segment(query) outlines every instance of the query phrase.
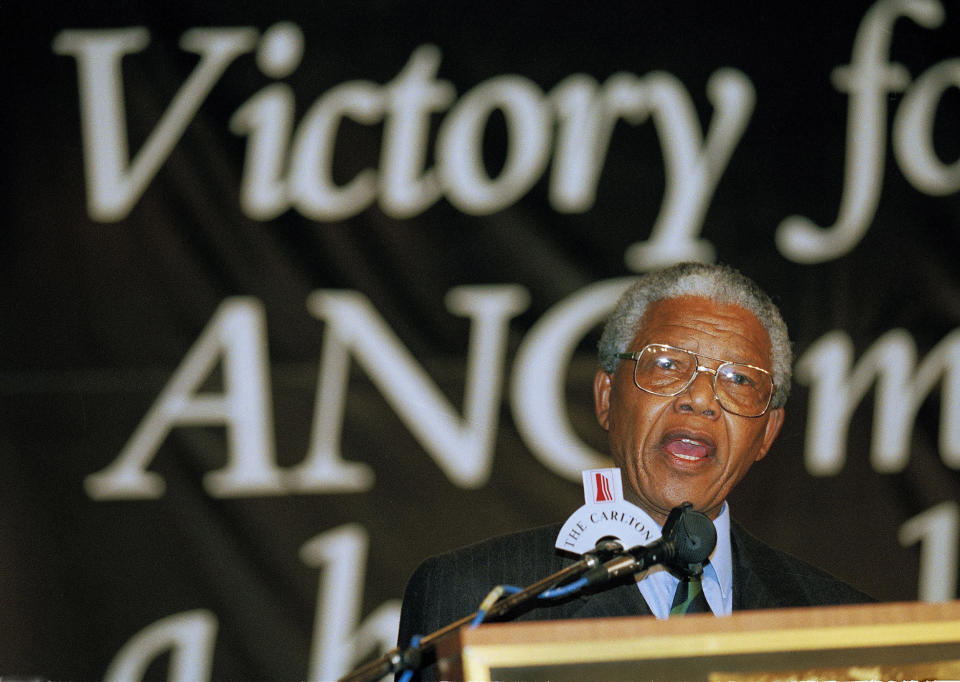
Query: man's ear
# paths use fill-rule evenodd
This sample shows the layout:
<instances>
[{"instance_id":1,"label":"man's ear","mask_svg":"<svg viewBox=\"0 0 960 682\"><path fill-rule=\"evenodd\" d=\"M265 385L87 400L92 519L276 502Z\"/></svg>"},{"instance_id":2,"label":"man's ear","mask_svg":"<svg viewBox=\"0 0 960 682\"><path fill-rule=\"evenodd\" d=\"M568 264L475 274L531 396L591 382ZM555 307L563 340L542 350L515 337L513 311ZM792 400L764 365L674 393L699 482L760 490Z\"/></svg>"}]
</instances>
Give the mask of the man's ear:
<instances>
[{"instance_id":1,"label":"man's ear","mask_svg":"<svg viewBox=\"0 0 960 682\"><path fill-rule=\"evenodd\" d=\"M609 430L609 422L610 394L612 386L612 375L607 373L602 369L598 369L595 374L593 385L593 389L595 406L595 412L598 422L604 430Z\"/></svg>"},{"instance_id":2,"label":"man's ear","mask_svg":"<svg viewBox=\"0 0 960 682\"><path fill-rule=\"evenodd\" d=\"M764 458L778 435L783 425L785 416L783 407L770 410L768 416L766 427L760 449L755 459L756 462Z\"/></svg>"}]
</instances>

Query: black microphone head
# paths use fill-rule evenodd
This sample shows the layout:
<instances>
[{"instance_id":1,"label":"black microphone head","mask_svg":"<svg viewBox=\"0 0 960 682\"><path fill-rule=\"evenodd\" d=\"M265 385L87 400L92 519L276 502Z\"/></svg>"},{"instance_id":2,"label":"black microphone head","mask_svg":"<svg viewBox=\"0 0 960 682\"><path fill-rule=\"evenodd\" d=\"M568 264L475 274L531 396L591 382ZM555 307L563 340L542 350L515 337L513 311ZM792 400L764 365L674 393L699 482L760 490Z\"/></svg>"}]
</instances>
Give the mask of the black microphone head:
<instances>
[{"instance_id":1,"label":"black microphone head","mask_svg":"<svg viewBox=\"0 0 960 682\"><path fill-rule=\"evenodd\" d=\"M717 538L715 526L705 514L694 510L691 503L685 501L681 506L672 509L663 527L663 538L675 545L669 564L673 567L689 574L698 574L702 569L702 564L710 556L716 545Z\"/></svg>"}]
</instances>

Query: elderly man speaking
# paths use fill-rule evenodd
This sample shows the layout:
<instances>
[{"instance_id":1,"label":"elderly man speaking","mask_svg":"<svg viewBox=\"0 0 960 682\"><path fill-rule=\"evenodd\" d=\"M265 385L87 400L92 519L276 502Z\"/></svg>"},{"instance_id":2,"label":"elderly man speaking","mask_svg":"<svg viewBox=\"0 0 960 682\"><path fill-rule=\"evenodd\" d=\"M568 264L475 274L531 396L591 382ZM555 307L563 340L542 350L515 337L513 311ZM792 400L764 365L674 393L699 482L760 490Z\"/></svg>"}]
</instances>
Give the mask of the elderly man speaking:
<instances>
[{"instance_id":1,"label":"elderly man speaking","mask_svg":"<svg viewBox=\"0 0 960 682\"><path fill-rule=\"evenodd\" d=\"M681 264L642 276L620 299L602 334L594 390L596 417L608 436L610 452L624 479L624 497L662 525L671 510L686 501L713 521L717 531L717 545L704 567L695 600L686 581L666 570L649 570L604 591L577 596L512 615L519 620L652 615L666 619L680 601L700 603L697 609L724 616L734 610L859 603L872 599L817 568L757 540L733 520L726 499L754 463L766 456L782 427L791 374L791 348L786 326L776 306L756 284L731 267L703 264ZM406 647L413 635L430 633L474 611L491 587L502 584L526 586L562 569L573 560L553 548L560 524L496 538L426 560L414 573L404 594L399 643Z\"/></svg>"}]
</instances>

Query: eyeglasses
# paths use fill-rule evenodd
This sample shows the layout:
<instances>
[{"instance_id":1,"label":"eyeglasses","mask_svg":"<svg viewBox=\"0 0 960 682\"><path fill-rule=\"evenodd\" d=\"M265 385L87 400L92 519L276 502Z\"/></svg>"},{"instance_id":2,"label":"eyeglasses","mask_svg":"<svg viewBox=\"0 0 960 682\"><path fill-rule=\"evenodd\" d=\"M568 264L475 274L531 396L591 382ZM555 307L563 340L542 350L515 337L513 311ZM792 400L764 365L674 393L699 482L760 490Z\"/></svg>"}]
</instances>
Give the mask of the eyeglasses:
<instances>
[{"instance_id":1,"label":"eyeglasses","mask_svg":"<svg viewBox=\"0 0 960 682\"><path fill-rule=\"evenodd\" d=\"M667 345L650 343L638 352L618 353L617 358L635 361L634 384L642 391L659 396L672 397L684 392L693 382L700 372L706 372L713 375L712 387L715 398L723 409L733 414L746 417L759 417L768 410L773 394L774 384L771 372L752 365L725 361ZM722 363L715 369L701 365L701 358Z\"/></svg>"}]
</instances>

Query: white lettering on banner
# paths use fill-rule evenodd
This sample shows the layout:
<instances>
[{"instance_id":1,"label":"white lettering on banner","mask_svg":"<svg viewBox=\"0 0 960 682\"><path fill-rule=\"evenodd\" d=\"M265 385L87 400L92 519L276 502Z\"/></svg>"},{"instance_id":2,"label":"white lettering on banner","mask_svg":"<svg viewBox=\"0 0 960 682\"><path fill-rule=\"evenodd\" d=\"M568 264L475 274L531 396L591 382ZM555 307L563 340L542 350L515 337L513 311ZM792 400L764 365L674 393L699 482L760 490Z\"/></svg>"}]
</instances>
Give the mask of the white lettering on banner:
<instances>
[{"instance_id":1,"label":"white lettering on banner","mask_svg":"<svg viewBox=\"0 0 960 682\"><path fill-rule=\"evenodd\" d=\"M469 92L452 108L438 132L437 145L437 158L442 185L450 202L465 213L483 215L495 212L514 203L528 191L542 174L549 159L552 117L541 91L533 82L518 76L499 76L486 81ZM506 116L508 142L505 166L496 180L488 178L482 157L484 132L490 115L497 108Z\"/></svg>"},{"instance_id":2,"label":"white lettering on banner","mask_svg":"<svg viewBox=\"0 0 960 682\"><path fill-rule=\"evenodd\" d=\"M311 539L300 550L301 559L310 567L323 569L319 582L314 631L308 680L334 680L345 674L365 656L389 649L396 643L400 614L400 600L390 600L383 603L360 624L359 620L367 558L368 540L366 532L360 524L348 524L326 532Z\"/></svg>"},{"instance_id":3,"label":"white lettering on banner","mask_svg":"<svg viewBox=\"0 0 960 682\"><path fill-rule=\"evenodd\" d=\"M248 215L259 220L271 220L293 206L306 215L318 220L340 219L359 213L373 201L378 183L381 208L395 219L415 216L436 202L442 195L435 170L424 170L431 114L446 109L455 99L455 89L450 83L434 79L440 63L440 51L432 46L422 46L415 50L408 63L396 78L380 90L374 83L355 81L338 86L316 101L301 123L296 139L291 146L295 109L295 95L289 85L272 84L255 95L235 113L230 123L232 132L249 137L241 189L241 206ZM380 174L366 170L351 182L352 190L334 187L331 174L336 135L343 116L352 110L357 116L376 115L371 122L385 120ZM292 157L290 177L282 175L288 149ZM355 203L351 204L343 200L349 190ZM285 29L293 34L295 26Z\"/></svg>"},{"instance_id":4,"label":"white lettering on banner","mask_svg":"<svg viewBox=\"0 0 960 682\"><path fill-rule=\"evenodd\" d=\"M433 205L443 195L436 169L425 169L429 137L431 115L443 111L453 103L456 97L456 90L451 83L435 79L441 60L440 50L430 44L417 48L397 78L386 86L387 105L389 113L384 122L384 135L379 175L381 208L386 214L398 219L413 217Z\"/></svg>"},{"instance_id":5,"label":"white lettering on banner","mask_svg":"<svg viewBox=\"0 0 960 682\"><path fill-rule=\"evenodd\" d=\"M442 54L434 45L418 46L396 78L384 85L358 80L338 84L319 97L295 127L296 96L288 84L267 85L236 110L228 125L234 133L248 137L240 194L241 207L252 219L269 220L292 208L317 221L344 220L377 202L386 214L399 219L416 216L444 196L465 213L486 214L505 209L526 194L543 173L552 155L549 196L555 210L582 213L591 209L615 122L621 119L635 125L652 116L662 146L666 190L649 240L631 245L625 258L630 269L640 271L682 260L713 261L715 252L709 241L698 238L711 199L753 111L756 92L743 72L721 68L709 79L706 92L715 110L704 137L690 94L676 76L657 72L644 76L616 73L602 86L586 74L571 74L546 95L531 81L519 75L496 76L475 86L457 103L454 85L436 78ZM867 11L855 35L850 65L837 67L831 77L837 90L849 94L844 182L836 224L824 229L803 216L788 216L776 229L776 244L783 256L803 264L835 259L851 251L863 238L877 211L885 169L887 94L907 90L893 120L892 143L899 167L917 190L936 196L960 190L960 160L946 166L936 155L933 142L935 112L946 88L960 86L960 63L955 58L934 66L912 82L905 66L888 62L895 22L903 16L930 30L944 22L944 8L938 0L880 0ZM119 221L128 214L165 161L220 77L238 57L257 48L257 65L268 78L284 78L301 64L304 38L298 26L281 21L261 36L254 28L192 29L183 34L181 47L202 57L131 163L128 158L121 58L147 48L150 33L144 28L63 31L52 41L54 53L76 57L88 209L94 221ZM333 181L334 148L342 119L383 126L380 168L366 168L342 186ZM491 112L501 110L507 121L508 146L504 167L497 178L488 177L482 158L482 142ZM437 134L436 168L426 168L431 116L448 110Z\"/></svg>"},{"instance_id":6,"label":"white lettering on banner","mask_svg":"<svg viewBox=\"0 0 960 682\"><path fill-rule=\"evenodd\" d=\"M663 144L663 152L666 175L665 198L649 241L632 245L627 249L626 262L634 271L644 271L686 260L713 262L714 250L709 241L696 239L717 185L753 111L755 100L754 88L748 78L737 70L727 68L713 73L707 84L707 94L716 111L704 140L693 103L679 80L667 73L649 76L652 115Z\"/></svg>"},{"instance_id":7,"label":"white lettering on banner","mask_svg":"<svg viewBox=\"0 0 960 682\"><path fill-rule=\"evenodd\" d=\"M556 86L550 95L560 122L550 186L551 202L556 209L567 212L588 211L594 204L599 177L615 123L621 118L636 126L652 114L661 141L666 175L665 196L649 241L633 245L625 257L631 269L640 271L682 260L714 261L714 249L708 241L695 239L717 185L754 109L755 93L752 84L743 73L732 69L721 69L712 75L707 85L707 95L716 109L705 140L702 134L694 105L682 82L668 73L657 72L642 78L623 73L613 74L600 89L592 78L578 73L569 77Z\"/></svg>"},{"instance_id":8,"label":"white lettering on banner","mask_svg":"<svg viewBox=\"0 0 960 682\"><path fill-rule=\"evenodd\" d=\"M350 291L317 291L311 295L307 305L313 314L327 323L311 447L307 460L286 477L292 488L302 492L337 491L359 492L372 487L372 474L344 471L339 444L348 379L347 350L351 351L391 406L452 482L467 489L482 486L489 477L497 428L498 407L510 319L525 310L530 302L526 290L516 285L459 287L449 290L445 301L450 312L473 319L467 358L463 420L457 415L444 396L363 295Z\"/></svg>"},{"instance_id":9,"label":"white lettering on banner","mask_svg":"<svg viewBox=\"0 0 960 682\"><path fill-rule=\"evenodd\" d=\"M894 473L902 470L909 460L911 435L917 412L926 397L942 377L939 449L942 460L948 466L960 470L960 330L954 331L933 348L920 365L916 366L917 346L905 330L895 329L880 337L866 352L851 372L853 345L849 336L839 331L830 332L813 344L797 361L796 378L800 382L811 386L805 453L806 468L814 476L833 476L842 471L846 458L846 441L849 424L856 406L860 403L875 380L877 384L871 446L871 464L877 473Z\"/></svg>"},{"instance_id":10,"label":"white lettering on banner","mask_svg":"<svg viewBox=\"0 0 960 682\"><path fill-rule=\"evenodd\" d=\"M937 28L944 19L944 7L936 0L880 0L867 11L856 34L850 66L836 67L832 77L836 89L850 94L847 128L847 146L843 191L836 225L823 229L804 216L791 216L782 221L776 232L776 244L783 255L799 263L817 263L837 258L851 251L865 235L877 210L885 165L887 93L902 91L910 82L910 74L903 65L888 62L894 25L899 17L906 16L925 28ZM905 98L897 117L894 144L906 176L923 192L933 185L937 194L943 194L958 178L943 179L942 166L932 153L932 119L935 108L931 95L939 95L955 76L948 67L934 67L931 75L919 78Z\"/></svg>"},{"instance_id":11,"label":"white lettering on banner","mask_svg":"<svg viewBox=\"0 0 960 682\"><path fill-rule=\"evenodd\" d=\"M623 292L636 278L619 278L589 285L554 306L531 328L518 349L511 384L511 404L514 422L527 447L548 469L569 480L578 480L585 469L596 469L608 466L609 459L585 445L571 427L565 408L565 373L577 345L588 331L606 318Z\"/></svg>"},{"instance_id":12,"label":"white lettering on banner","mask_svg":"<svg viewBox=\"0 0 960 682\"><path fill-rule=\"evenodd\" d=\"M696 237L717 184L753 110L755 96L751 82L739 70L721 69L709 80L707 93L717 110L704 140L692 100L678 78L659 72L642 79L629 74L614 74L601 89L593 78L580 74L567 78L546 97L533 82L519 76L499 76L477 85L449 110L437 135L437 168L425 169L430 115L445 110L456 97L451 83L435 79L441 51L430 45L418 47L398 77L382 88L370 82L353 81L337 86L318 99L299 126L290 145L291 168L284 192L282 143L290 136L296 99L288 86L270 85L239 109L230 123L233 132L250 135L241 201L247 214L260 219L274 218L291 206L314 220L342 220L367 209L378 197L382 211L395 218L411 218L443 197L467 214L488 214L504 209L521 198L542 175L549 159L554 108L559 122L550 187L551 204L565 212L590 210L614 123L620 118L638 124L652 114L662 141L667 183L664 201L649 243L638 244L627 259L634 269L650 268L683 259L713 261L713 245ZM340 188L332 180L333 153L339 124L345 116L369 125L384 121L384 137L379 174L368 168ZM496 180L488 177L482 161L482 141L489 114L498 109L504 113L509 131L505 166Z\"/></svg>"},{"instance_id":13,"label":"white lettering on banner","mask_svg":"<svg viewBox=\"0 0 960 682\"><path fill-rule=\"evenodd\" d=\"M960 87L960 58L942 62L918 77L907 92L897 111L893 132L893 148L901 169L907 178L918 190L933 196L946 195L960 190L960 160L946 167L939 159L933 147L933 130L938 103L948 87Z\"/></svg>"},{"instance_id":14,"label":"white lettering on banner","mask_svg":"<svg viewBox=\"0 0 960 682\"><path fill-rule=\"evenodd\" d=\"M246 214L257 220L270 220L284 212L289 206L287 188L281 174L286 162L283 151L288 146L294 123L295 96L291 88L286 84L274 83L253 96L235 112L229 123L230 129L236 134L249 136L240 191L241 207ZM273 78L284 78L297 68L303 55L304 39L299 27L288 22L280 22L266 31L257 54L257 64L264 73Z\"/></svg>"},{"instance_id":15,"label":"white lettering on banner","mask_svg":"<svg viewBox=\"0 0 960 682\"><path fill-rule=\"evenodd\" d=\"M237 297L223 302L115 461L105 469L86 477L85 486L92 499L129 499L161 497L165 484L160 475L145 470L172 427L190 425L223 425L227 427L229 464L224 470L207 473L203 483L212 496L275 495L283 492L274 454L272 403L270 396L265 319L262 303L256 299ZM197 392L221 358L225 388L222 394L202 394Z\"/></svg>"},{"instance_id":16,"label":"white lettering on banner","mask_svg":"<svg viewBox=\"0 0 960 682\"><path fill-rule=\"evenodd\" d=\"M337 130L342 118L347 117L362 123L373 124L381 120L383 113L383 98L379 87L373 82L353 81L333 87L308 110L294 137L289 186L292 203L304 215L317 221L333 221L347 218L367 208L376 198L376 173L371 169L365 169L345 185L337 187L333 180L333 155Z\"/></svg>"},{"instance_id":17,"label":"white lettering on banner","mask_svg":"<svg viewBox=\"0 0 960 682\"><path fill-rule=\"evenodd\" d=\"M302 493L362 492L373 487L374 475L366 464L342 460L340 442L347 390L350 352L354 354L383 395L452 482L467 489L484 485L490 474L510 319L527 308L530 298L522 286L460 286L449 291L446 301L449 311L472 319L462 420L429 377L361 293L349 291L317 291L307 303L312 313L327 323L310 448L304 463L285 472L276 466L265 321L262 304L255 299L239 297L225 299L114 463L86 478L86 490L92 499L132 499L161 497L165 485L161 475L146 470L173 426L226 425L228 467L206 474L204 482L209 493L216 497ZM221 395L201 395L196 393L222 357L225 389Z\"/></svg>"},{"instance_id":18,"label":"white lettering on banner","mask_svg":"<svg viewBox=\"0 0 960 682\"><path fill-rule=\"evenodd\" d=\"M359 523L340 526L316 536L300 548L300 558L308 567L320 569L308 679L321 680L338 679L369 654L378 654L392 647L396 641L400 616L400 600L386 600L361 622L360 617L369 543L366 531ZM200 682L210 679L218 624L215 614L205 610L197 610L166 617L152 624L136 635L117 652L104 677L107 682L124 682L143 679L152 660L169 651L171 656L166 678L174 682Z\"/></svg>"},{"instance_id":19,"label":"white lettering on banner","mask_svg":"<svg viewBox=\"0 0 960 682\"><path fill-rule=\"evenodd\" d=\"M662 147L666 184L661 209L648 242L635 244L626 259L633 269L646 269L683 259L713 261L713 245L697 237L717 185L753 111L754 87L741 71L720 68L708 81L707 93L716 110L704 137L693 102L681 80L661 71L642 78L626 73L614 74L602 88L590 77L576 73L546 96L534 82L519 75L500 75L476 85L457 102L454 85L436 78L441 56L435 45L419 46L396 78L385 85L359 80L338 84L319 97L295 127L295 95L289 86L277 82L263 88L237 109L229 123L230 131L248 137L240 194L241 208L253 219L271 220L291 208L316 221L343 220L359 213L377 201L387 216L409 219L444 197L466 214L490 214L508 207L525 195L544 173L552 153L556 160L550 178L550 200L558 211L587 211L592 205L614 124L621 118L633 124L652 116ZM113 30L66 30L54 38L53 51L77 58L89 214L95 221L122 221L146 189L227 67L238 57L257 48L257 63L263 73L276 79L290 74L303 60L303 35L298 26L282 21L266 31L257 47L258 33L254 28L194 29L184 34L181 45L202 57L131 164L128 160L121 57L146 49L150 33L143 27ZM365 168L343 185L336 185L332 174L338 129L345 117L369 126L383 124L380 169ZM489 178L483 162L482 145L489 118L496 109L505 114L508 142L504 165L497 178ZM426 168L431 116L449 109L437 132L436 168Z\"/></svg>"},{"instance_id":20,"label":"white lettering on banner","mask_svg":"<svg viewBox=\"0 0 960 682\"><path fill-rule=\"evenodd\" d=\"M172 427L192 425L227 426L227 467L205 475L204 485L216 497L302 493L364 492L372 487L375 474L366 463L344 461L340 443L348 390L350 357L356 358L386 400L452 483L465 489L483 486L491 472L509 321L528 306L528 293L517 285L455 287L446 295L449 311L472 319L462 418L365 297L357 292L319 290L307 302L311 312L326 323L310 445L303 463L284 471L276 465L264 313L258 300L247 298L226 299L114 462L84 481L92 499L136 499L161 497L165 483L159 474L146 470ZM939 445L942 461L951 468L960 468L960 329L945 337L917 367L915 342L905 330L893 330L877 340L853 369L853 342L839 330L822 336L797 360L796 381L811 386L805 453L806 468L814 476L836 476L846 463L846 438L852 414L876 379L877 391L871 450L873 470L884 473L901 471L909 460L909 443L916 414L927 395L943 377ZM608 459L580 441L564 411L564 375L578 342L604 318L632 277L594 283L554 306L531 329L518 348L510 389L514 423L528 448L550 471L574 481L584 469L604 467ZM222 394L208 395L196 393L222 357L225 389Z\"/></svg>"},{"instance_id":21,"label":"white lettering on banner","mask_svg":"<svg viewBox=\"0 0 960 682\"><path fill-rule=\"evenodd\" d=\"M958 555L960 546L960 505L952 501L945 501L910 519L901 526L898 536L901 546L909 546L921 541L921 552L918 593L918 599L922 601L935 602L949 601L957 598Z\"/></svg>"},{"instance_id":22,"label":"white lettering on banner","mask_svg":"<svg viewBox=\"0 0 960 682\"><path fill-rule=\"evenodd\" d=\"M137 634L119 650L104 675L105 682L126 682L143 679L151 662L159 656L167 652L171 654L168 671L164 678L173 682L200 682L210 679L218 624L215 615L205 610L195 610L166 617L152 624Z\"/></svg>"},{"instance_id":23,"label":"white lettering on banner","mask_svg":"<svg viewBox=\"0 0 960 682\"><path fill-rule=\"evenodd\" d=\"M129 162L120 59L125 55L141 51L149 44L149 33L143 27L111 30L67 30L57 35L53 43L54 53L74 56L77 61L88 208L91 218L105 223L124 219L131 210L183 134L195 114L225 70L238 56L253 49L257 35L252 29L193 29L183 33L181 49L199 54L202 59L180 89L133 161Z\"/></svg>"}]
</instances>

